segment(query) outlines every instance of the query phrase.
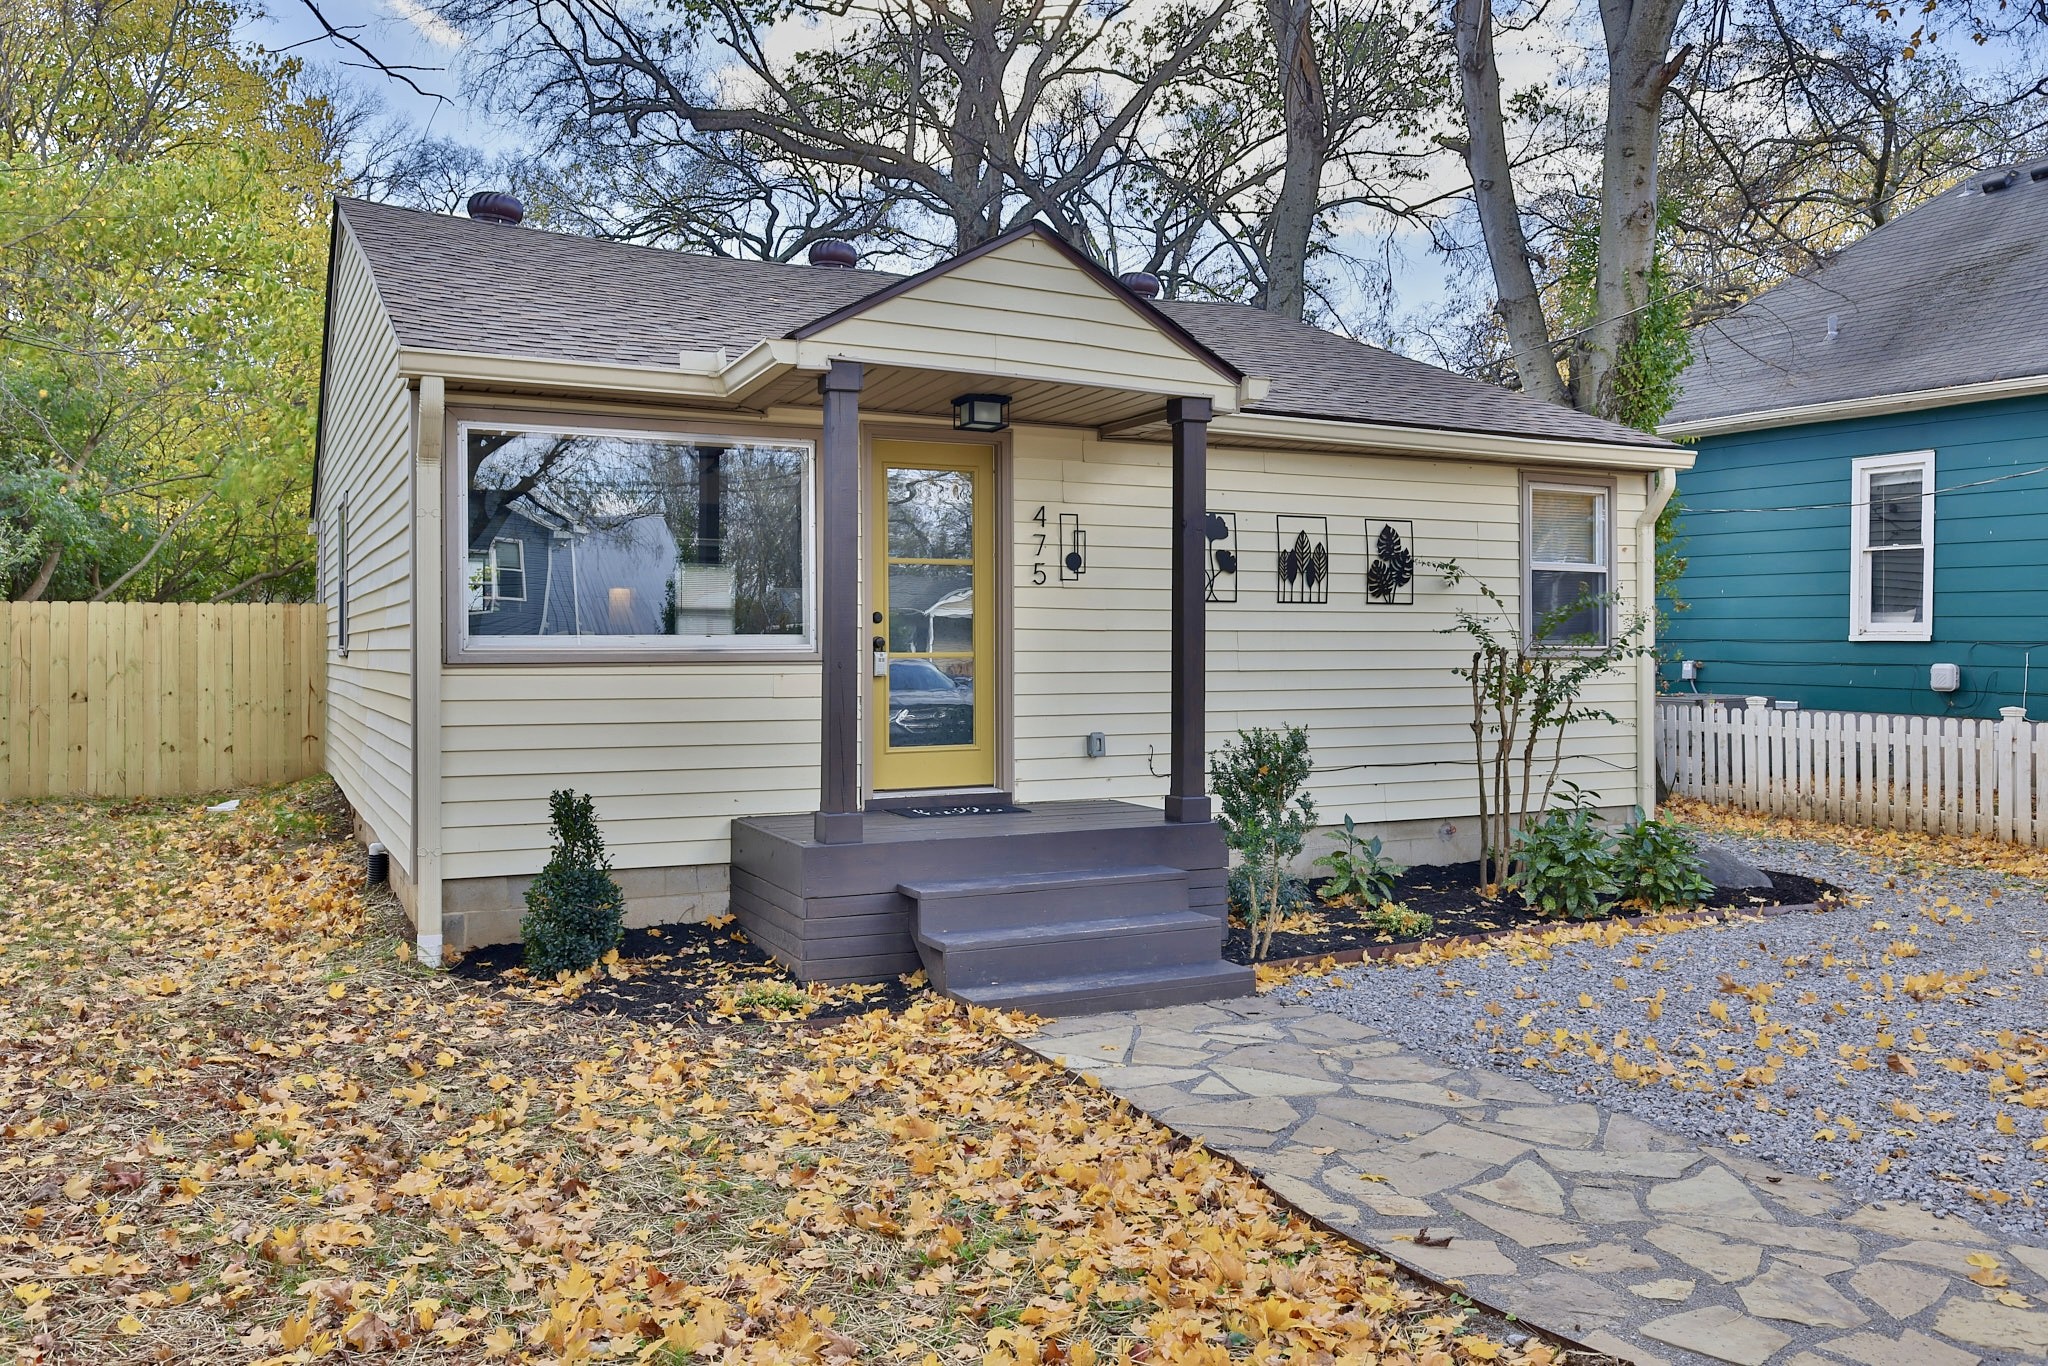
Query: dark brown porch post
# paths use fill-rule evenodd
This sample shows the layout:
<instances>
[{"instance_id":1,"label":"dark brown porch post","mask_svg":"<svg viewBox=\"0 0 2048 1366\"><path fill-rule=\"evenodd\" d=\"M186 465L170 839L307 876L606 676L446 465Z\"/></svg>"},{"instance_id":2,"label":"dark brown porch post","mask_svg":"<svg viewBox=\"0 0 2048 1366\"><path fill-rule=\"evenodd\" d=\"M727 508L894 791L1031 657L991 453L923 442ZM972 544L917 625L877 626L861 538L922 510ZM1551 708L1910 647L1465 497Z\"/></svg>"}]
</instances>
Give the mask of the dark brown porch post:
<instances>
[{"instance_id":1,"label":"dark brown porch post","mask_svg":"<svg viewBox=\"0 0 2048 1366\"><path fill-rule=\"evenodd\" d=\"M820 804L814 818L814 839L825 844L860 843L863 835L858 764L858 699L864 635L859 614L858 569L859 394L863 383L863 366L856 362L835 359L819 382L823 410L820 530L822 544L818 627L822 662L822 727Z\"/></svg>"},{"instance_id":2,"label":"dark brown porch post","mask_svg":"<svg viewBox=\"0 0 2048 1366\"><path fill-rule=\"evenodd\" d=\"M1208 398L1176 398L1168 401L1167 416L1172 429L1171 718L1169 791L1165 799L1165 820L1178 823L1201 823L1211 820L1211 803L1206 791L1206 690L1205 555L1207 426L1213 407Z\"/></svg>"}]
</instances>

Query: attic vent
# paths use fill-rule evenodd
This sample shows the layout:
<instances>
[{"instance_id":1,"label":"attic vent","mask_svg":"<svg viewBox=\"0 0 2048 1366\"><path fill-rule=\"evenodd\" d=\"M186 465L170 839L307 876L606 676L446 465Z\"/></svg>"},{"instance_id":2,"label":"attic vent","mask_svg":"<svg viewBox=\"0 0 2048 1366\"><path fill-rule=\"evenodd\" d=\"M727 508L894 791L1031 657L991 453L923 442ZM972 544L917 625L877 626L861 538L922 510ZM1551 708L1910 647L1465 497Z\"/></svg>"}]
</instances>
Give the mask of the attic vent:
<instances>
[{"instance_id":1,"label":"attic vent","mask_svg":"<svg viewBox=\"0 0 2048 1366\"><path fill-rule=\"evenodd\" d=\"M2032 182L2048 181L2048 163L2032 169L2029 173L2029 177Z\"/></svg>"},{"instance_id":2,"label":"attic vent","mask_svg":"<svg viewBox=\"0 0 2048 1366\"><path fill-rule=\"evenodd\" d=\"M2013 186L2018 181L2018 173L2014 171L2010 171L1982 182L1981 189L1986 194L1993 194L2001 192Z\"/></svg>"},{"instance_id":3,"label":"attic vent","mask_svg":"<svg viewBox=\"0 0 2048 1366\"><path fill-rule=\"evenodd\" d=\"M1128 272L1119 277L1121 283L1134 294L1144 299L1156 299L1161 291L1161 283L1157 276L1148 272Z\"/></svg>"},{"instance_id":4,"label":"attic vent","mask_svg":"<svg viewBox=\"0 0 2048 1366\"><path fill-rule=\"evenodd\" d=\"M516 196L504 192L486 191L474 194L468 199L466 209L468 214L473 220L509 225L519 225L524 219L524 205Z\"/></svg>"},{"instance_id":5,"label":"attic vent","mask_svg":"<svg viewBox=\"0 0 2048 1366\"><path fill-rule=\"evenodd\" d=\"M808 260L812 266L837 269L853 269L858 261L858 253L851 243L835 239L822 239L812 244L808 251Z\"/></svg>"}]
</instances>

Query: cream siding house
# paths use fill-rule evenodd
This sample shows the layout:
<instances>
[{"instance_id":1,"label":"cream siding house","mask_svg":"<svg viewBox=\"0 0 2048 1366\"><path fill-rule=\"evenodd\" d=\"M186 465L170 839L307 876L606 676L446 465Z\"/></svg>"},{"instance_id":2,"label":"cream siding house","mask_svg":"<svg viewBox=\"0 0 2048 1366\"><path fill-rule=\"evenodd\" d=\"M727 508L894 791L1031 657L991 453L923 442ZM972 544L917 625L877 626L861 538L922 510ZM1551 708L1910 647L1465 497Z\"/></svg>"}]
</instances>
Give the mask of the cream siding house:
<instances>
[{"instance_id":1,"label":"cream siding house","mask_svg":"<svg viewBox=\"0 0 2048 1366\"><path fill-rule=\"evenodd\" d=\"M842 981L924 967L969 999L1055 1008L1193 998L1247 989L1246 973L1219 962L1225 857L1205 796L1205 754L1245 726L1305 723L1313 733L1318 807L1382 833L1411 862L1472 858L1474 797L1463 645L1443 629L1478 597L1420 563L1450 559L1521 604L1532 506L1564 528L1570 583L1593 577L1628 605L1650 601L1649 527L1688 455L1672 445L1243 307L1163 301L1106 274L1045 228L1025 228L919 275L712 259L347 201L336 208L316 515L332 622L329 763L367 838L385 844L424 956L517 937L525 883L547 858L547 794L565 786L592 793L635 924L732 912L803 977ZM1604 682L1599 700L1618 720L1572 736L1567 773L1615 810L1650 801L1647 667ZM955 399L1001 399L1001 431L956 429ZM1372 581L1391 534L1416 567Z\"/></svg>"}]
</instances>

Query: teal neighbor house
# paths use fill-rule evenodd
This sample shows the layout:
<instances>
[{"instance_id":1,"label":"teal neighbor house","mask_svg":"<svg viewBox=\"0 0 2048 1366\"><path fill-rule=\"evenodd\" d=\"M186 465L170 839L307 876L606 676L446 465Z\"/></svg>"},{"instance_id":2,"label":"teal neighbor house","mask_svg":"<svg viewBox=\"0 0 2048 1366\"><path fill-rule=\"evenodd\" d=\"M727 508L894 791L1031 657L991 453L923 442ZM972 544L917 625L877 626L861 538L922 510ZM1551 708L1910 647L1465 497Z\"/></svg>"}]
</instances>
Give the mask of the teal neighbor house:
<instances>
[{"instance_id":1,"label":"teal neighbor house","mask_svg":"<svg viewBox=\"0 0 2048 1366\"><path fill-rule=\"evenodd\" d=\"M2006 706L2048 712L2048 163L1979 175L1873 231L1811 272L1777 286L1703 331L1662 434L1696 444L1696 465L1679 480L1681 553L1689 559L1663 639L1665 690L1767 698L1808 708L1994 718Z\"/></svg>"}]
</instances>

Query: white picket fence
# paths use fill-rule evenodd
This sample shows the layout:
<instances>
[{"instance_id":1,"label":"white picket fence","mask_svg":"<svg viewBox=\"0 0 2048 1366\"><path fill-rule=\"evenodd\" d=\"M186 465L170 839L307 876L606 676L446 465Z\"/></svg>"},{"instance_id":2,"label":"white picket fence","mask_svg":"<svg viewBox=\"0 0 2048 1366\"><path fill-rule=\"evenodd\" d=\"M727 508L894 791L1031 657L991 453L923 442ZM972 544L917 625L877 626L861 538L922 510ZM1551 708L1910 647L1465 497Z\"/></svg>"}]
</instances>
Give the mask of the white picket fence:
<instances>
[{"instance_id":1,"label":"white picket fence","mask_svg":"<svg viewBox=\"0 0 2048 1366\"><path fill-rule=\"evenodd\" d=\"M1657 703L1658 757L1661 774L1672 793L1762 812L1941 834L1972 834L2048 848L2048 726L2018 719L1988 720L1846 712L1734 708L1667 697Z\"/></svg>"}]
</instances>

